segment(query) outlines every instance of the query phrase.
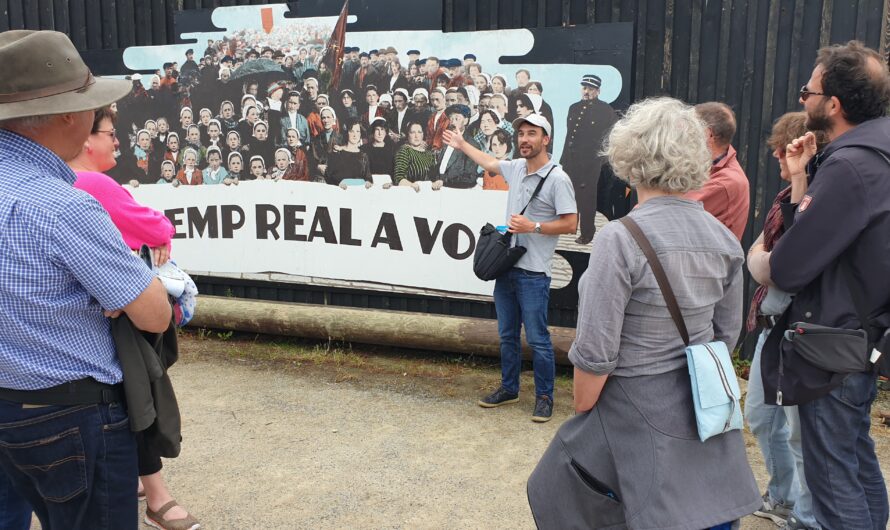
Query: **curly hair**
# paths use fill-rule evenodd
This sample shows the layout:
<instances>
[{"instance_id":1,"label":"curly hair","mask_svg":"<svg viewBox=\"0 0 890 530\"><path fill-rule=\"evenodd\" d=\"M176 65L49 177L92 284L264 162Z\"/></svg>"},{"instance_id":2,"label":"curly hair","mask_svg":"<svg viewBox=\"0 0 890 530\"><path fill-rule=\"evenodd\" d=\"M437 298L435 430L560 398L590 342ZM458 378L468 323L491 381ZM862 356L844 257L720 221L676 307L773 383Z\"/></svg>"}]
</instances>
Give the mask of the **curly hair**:
<instances>
[{"instance_id":1,"label":"curly hair","mask_svg":"<svg viewBox=\"0 0 890 530\"><path fill-rule=\"evenodd\" d=\"M773 125L767 144L769 148L774 150L778 148L784 150L785 146L793 140L802 136L808 132L806 125L807 116L805 112L799 111L786 113L777 119ZM828 139L824 131L814 131L817 143L817 149L821 149L828 143Z\"/></svg>"},{"instance_id":2,"label":"curly hair","mask_svg":"<svg viewBox=\"0 0 890 530\"><path fill-rule=\"evenodd\" d=\"M631 106L624 117L614 125L604 144L603 153L608 159L616 175L634 187L645 187L672 193L683 193L699 188L707 180L711 164L711 156L706 145L706 126L698 116L694 108L676 99L663 97L647 99Z\"/></svg>"},{"instance_id":3,"label":"curly hair","mask_svg":"<svg viewBox=\"0 0 890 530\"><path fill-rule=\"evenodd\" d=\"M822 67L822 91L828 96L836 97L840 100L845 119L856 125L875 118L885 116L890 105L890 75L879 54L857 41L851 41L846 44L824 47L819 50L815 64Z\"/></svg>"}]
</instances>

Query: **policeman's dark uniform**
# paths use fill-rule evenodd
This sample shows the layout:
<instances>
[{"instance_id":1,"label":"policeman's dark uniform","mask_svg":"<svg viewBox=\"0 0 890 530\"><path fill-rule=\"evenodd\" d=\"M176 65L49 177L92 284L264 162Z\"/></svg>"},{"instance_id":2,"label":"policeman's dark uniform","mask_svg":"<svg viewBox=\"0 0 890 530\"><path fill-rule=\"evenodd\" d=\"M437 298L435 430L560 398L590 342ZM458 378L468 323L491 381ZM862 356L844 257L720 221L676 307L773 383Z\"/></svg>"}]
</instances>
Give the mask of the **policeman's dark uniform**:
<instances>
[{"instance_id":1,"label":"policeman's dark uniform","mask_svg":"<svg viewBox=\"0 0 890 530\"><path fill-rule=\"evenodd\" d=\"M597 184L603 161L602 157L598 156L605 134L617 120L617 116L611 106L597 99L582 100L571 105L568 112L566 138L560 163L572 180L579 212L581 235L577 242L584 244L591 242L595 232L595 218L597 202ZM581 81L581 85L600 89L601 79L595 75L585 75Z\"/></svg>"}]
</instances>

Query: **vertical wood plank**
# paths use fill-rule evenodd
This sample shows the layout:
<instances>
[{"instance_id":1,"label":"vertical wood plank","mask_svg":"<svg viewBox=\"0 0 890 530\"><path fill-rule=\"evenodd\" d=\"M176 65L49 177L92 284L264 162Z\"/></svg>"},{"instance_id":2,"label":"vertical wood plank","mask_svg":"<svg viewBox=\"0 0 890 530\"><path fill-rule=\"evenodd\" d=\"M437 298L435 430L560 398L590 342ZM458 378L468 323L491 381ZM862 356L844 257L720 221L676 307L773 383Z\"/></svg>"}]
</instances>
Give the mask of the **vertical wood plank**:
<instances>
[{"instance_id":1,"label":"vertical wood plank","mask_svg":"<svg viewBox=\"0 0 890 530\"><path fill-rule=\"evenodd\" d=\"M727 70L729 63L730 43L734 9L733 0L722 0L720 24L720 37L717 63L716 88L715 99L727 102ZM733 45L737 46L741 43L733 42Z\"/></svg>"},{"instance_id":2,"label":"vertical wood plank","mask_svg":"<svg viewBox=\"0 0 890 530\"><path fill-rule=\"evenodd\" d=\"M150 0L135 0L134 2L135 38L135 45L142 46L149 45L151 41L151 25L152 21L151 16Z\"/></svg>"},{"instance_id":3,"label":"vertical wood plank","mask_svg":"<svg viewBox=\"0 0 890 530\"><path fill-rule=\"evenodd\" d=\"M443 18L443 31L448 32L454 31L454 13L453 0L446 0L445 2Z\"/></svg>"},{"instance_id":4,"label":"vertical wood plank","mask_svg":"<svg viewBox=\"0 0 890 530\"><path fill-rule=\"evenodd\" d=\"M799 87L803 84L800 80L800 51L804 47L803 36L803 29L805 18L805 0L796 0L794 5L792 33L790 47L790 63L787 95L785 103L785 110L787 111L796 107Z\"/></svg>"},{"instance_id":5,"label":"vertical wood plank","mask_svg":"<svg viewBox=\"0 0 890 530\"><path fill-rule=\"evenodd\" d=\"M699 94L698 89L702 39L702 0L691 0L691 30L689 34L689 62L688 85L688 94L687 101L692 102L699 102Z\"/></svg>"},{"instance_id":6,"label":"vertical wood plank","mask_svg":"<svg viewBox=\"0 0 890 530\"><path fill-rule=\"evenodd\" d=\"M747 3L746 35L751 37L745 40L744 63L743 70L741 74L741 104L739 114L747 117L752 116L753 82L755 63L755 51L758 9L758 1ZM747 168L747 148L751 119L744 119L741 124L739 132L739 143L738 152L740 164Z\"/></svg>"},{"instance_id":7,"label":"vertical wood plank","mask_svg":"<svg viewBox=\"0 0 890 530\"><path fill-rule=\"evenodd\" d=\"M91 50L102 49L102 26L100 14L100 0L85 0L85 9L87 48Z\"/></svg>"},{"instance_id":8,"label":"vertical wood plank","mask_svg":"<svg viewBox=\"0 0 890 530\"><path fill-rule=\"evenodd\" d=\"M68 4L70 33L69 34L73 42L78 49L87 49L86 23L84 7L84 0L70 0Z\"/></svg>"},{"instance_id":9,"label":"vertical wood plank","mask_svg":"<svg viewBox=\"0 0 890 530\"><path fill-rule=\"evenodd\" d=\"M855 39L861 41L866 41L866 34L869 17L869 0L858 0L858 7L856 14Z\"/></svg>"},{"instance_id":10,"label":"vertical wood plank","mask_svg":"<svg viewBox=\"0 0 890 530\"><path fill-rule=\"evenodd\" d=\"M665 0L664 25L664 39L662 72L660 90L665 93L673 94L671 84L672 62L673 21L674 17L674 0Z\"/></svg>"},{"instance_id":11,"label":"vertical wood plank","mask_svg":"<svg viewBox=\"0 0 890 530\"><path fill-rule=\"evenodd\" d=\"M118 31L116 13L116 0L100 0L101 10L102 36L102 49L109 49L117 47L117 35Z\"/></svg>"},{"instance_id":12,"label":"vertical wood plank","mask_svg":"<svg viewBox=\"0 0 890 530\"><path fill-rule=\"evenodd\" d=\"M617 1L613 1L611 11L611 17L610 21L614 23L621 21L622 8L622 4L625 2Z\"/></svg>"},{"instance_id":13,"label":"vertical wood plank","mask_svg":"<svg viewBox=\"0 0 890 530\"><path fill-rule=\"evenodd\" d=\"M593 24L596 19L596 0L587 0L587 10L586 8L587 16L586 23Z\"/></svg>"},{"instance_id":14,"label":"vertical wood plank","mask_svg":"<svg viewBox=\"0 0 890 530\"><path fill-rule=\"evenodd\" d=\"M23 10L22 0L10 0L9 9L9 29L15 30L18 29L25 29L24 8Z\"/></svg>"},{"instance_id":15,"label":"vertical wood plank","mask_svg":"<svg viewBox=\"0 0 890 530\"><path fill-rule=\"evenodd\" d=\"M759 125L756 129L761 133L752 139L750 152L756 153L756 167L755 176L767 175L767 151L763 146L763 139L768 132L772 122L774 93L776 82L776 76L781 75L776 66L780 13L780 0L769 0L769 17L767 27L765 53L763 64L763 87L761 101L762 106ZM751 204L763 204L766 199L763 186L751 187ZM753 228L748 226L745 230L749 232Z\"/></svg>"},{"instance_id":16,"label":"vertical wood plank","mask_svg":"<svg viewBox=\"0 0 890 530\"><path fill-rule=\"evenodd\" d=\"M469 31L475 31L478 29L477 20L477 0L468 0L468 17L467 26Z\"/></svg>"},{"instance_id":17,"label":"vertical wood plank","mask_svg":"<svg viewBox=\"0 0 890 530\"><path fill-rule=\"evenodd\" d=\"M0 0L0 32L9 30L9 0Z\"/></svg>"},{"instance_id":18,"label":"vertical wood plank","mask_svg":"<svg viewBox=\"0 0 890 530\"><path fill-rule=\"evenodd\" d=\"M701 24L699 46L700 51L698 64L697 101L718 100L716 87L717 83L718 62L721 51L720 47L726 38L722 30L722 21L723 1L705 1L701 15Z\"/></svg>"},{"instance_id":19,"label":"vertical wood plank","mask_svg":"<svg viewBox=\"0 0 890 530\"><path fill-rule=\"evenodd\" d=\"M498 27L499 19L499 8L500 2L497 0L489 0L490 4L489 21L489 29L493 30Z\"/></svg>"},{"instance_id":20,"label":"vertical wood plank","mask_svg":"<svg viewBox=\"0 0 890 530\"><path fill-rule=\"evenodd\" d=\"M825 47L831 42L832 20L833 8L834 0L823 0L822 19L822 25L820 29L820 40L819 47Z\"/></svg>"},{"instance_id":21,"label":"vertical wood plank","mask_svg":"<svg viewBox=\"0 0 890 530\"><path fill-rule=\"evenodd\" d=\"M890 50L888 50L888 43L890 43L890 2L884 1L883 3L882 22L882 28L880 36L880 41L879 48L880 52L885 58L885 62L890 63L890 57L888 57Z\"/></svg>"},{"instance_id":22,"label":"vertical wood plank","mask_svg":"<svg viewBox=\"0 0 890 530\"><path fill-rule=\"evenodd\" d=\"M45 30L52 30L56 29L55 19L53 9L53 0L39 0L38 5L39 28Z\"/></svg>"},{"instance_id":23,"label":"vertical wood plank","mask_svg":"<svg viewBox=\"0 0 890 530\"><path fill-rule=\"evenodd\" d=\"M36 0L23 0L24 8L24 20L25 28L35 30L40 29L39 4Z\"/></svg>"},{"instance_id":24,"label":"vertical wood plank","mask_svg":"<svg viewBox=\"0 0 890 530\"><path fill-rule=\"evenodd\" d=\"M126 48L135 44L135 21L133 7L133 2L126 0L122 0L118 2L118 7L116 11L116 19L118 27L117 44L117 48Z\"/></svg>"},{"instance_id":25,"label":"vertical wood plank","mask_svg":"<svg viewBox=\"0 0 890 530\"><path fill-rule=\"evenodd\" d=\"M70 34L70 26L69 3L67 0L54 0L53 4L54 20L55 30L68 34Z\"/></svg>"},{"instance_id":26,"label":"vertical wood plank","mask_svg":"<svg viewBox=\"0 0 890 530\"><path fill-rule=\"evenodd\" d=\"M644 98L646 81L645 54L647 47L647 40L648 36L647 25L647 14L648 4L647 0L637 0L637 6L635 22L635 50L633 62L632 81L632 101L642 100Z\"/></svg>"},{"instance_id":27,"label":"vertical wood plank","mask_svg":"<svg viewBox=\"0 0 890 530\"><path fill-rule=\"evenodd\" d=\"M549 0L536 0L537 8L535 17L535 25L538 27L543 27L547 26L548 3L556 3L552 0L548 1ZM527 26L524 24L525 28Z\"/></svg>"}]
</instances>

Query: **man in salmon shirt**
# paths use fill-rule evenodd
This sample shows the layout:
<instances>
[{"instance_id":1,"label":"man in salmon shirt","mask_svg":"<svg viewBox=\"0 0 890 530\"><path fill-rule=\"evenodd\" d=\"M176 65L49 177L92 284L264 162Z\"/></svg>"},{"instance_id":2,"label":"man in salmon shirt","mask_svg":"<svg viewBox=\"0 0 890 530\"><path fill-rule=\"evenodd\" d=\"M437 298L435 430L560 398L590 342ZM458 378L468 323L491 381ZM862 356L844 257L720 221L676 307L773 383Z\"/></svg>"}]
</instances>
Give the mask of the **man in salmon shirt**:
<instances>
[{"instance_id":1,"label":"man in salmon shirt","mask_svg":"<svg viewBox=\"0 0 890 530\"><path fill-rule=\"evenodd\" d=\"M698 190L686 194L686 198L702 202L705 209L727 227L741 242L748 217L750 200L748 179L738 162L736 150L732 147L731 142L736 130L736 120L733 112L727 104L716 102L707 102L695 106L696 112L707 127L707 142L712 158L712 164L709 180Z\"/></svg>"}]
</instances>

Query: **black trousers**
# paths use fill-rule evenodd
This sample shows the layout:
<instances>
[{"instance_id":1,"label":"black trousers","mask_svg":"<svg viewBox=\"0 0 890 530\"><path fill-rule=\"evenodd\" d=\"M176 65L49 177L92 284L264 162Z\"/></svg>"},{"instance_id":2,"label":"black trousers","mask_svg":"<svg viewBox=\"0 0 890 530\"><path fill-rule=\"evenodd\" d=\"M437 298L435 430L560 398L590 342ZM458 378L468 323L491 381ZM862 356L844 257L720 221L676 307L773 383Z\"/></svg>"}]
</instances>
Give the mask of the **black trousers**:
<instances>
[{"instance_id":1,"label":"black trousers","mask_svg":"<svg viewBox=\"0 0 890 530\"><path fill-rule=\"evenodd\" d=\"M137 442L137 448L139 476L144 476L153 474L158 472L163 468L161 458L156 451L153 451L149 444L146 444L144 438L144 432L140 432L136 434Z\"/></svg>"}]
</instances>

